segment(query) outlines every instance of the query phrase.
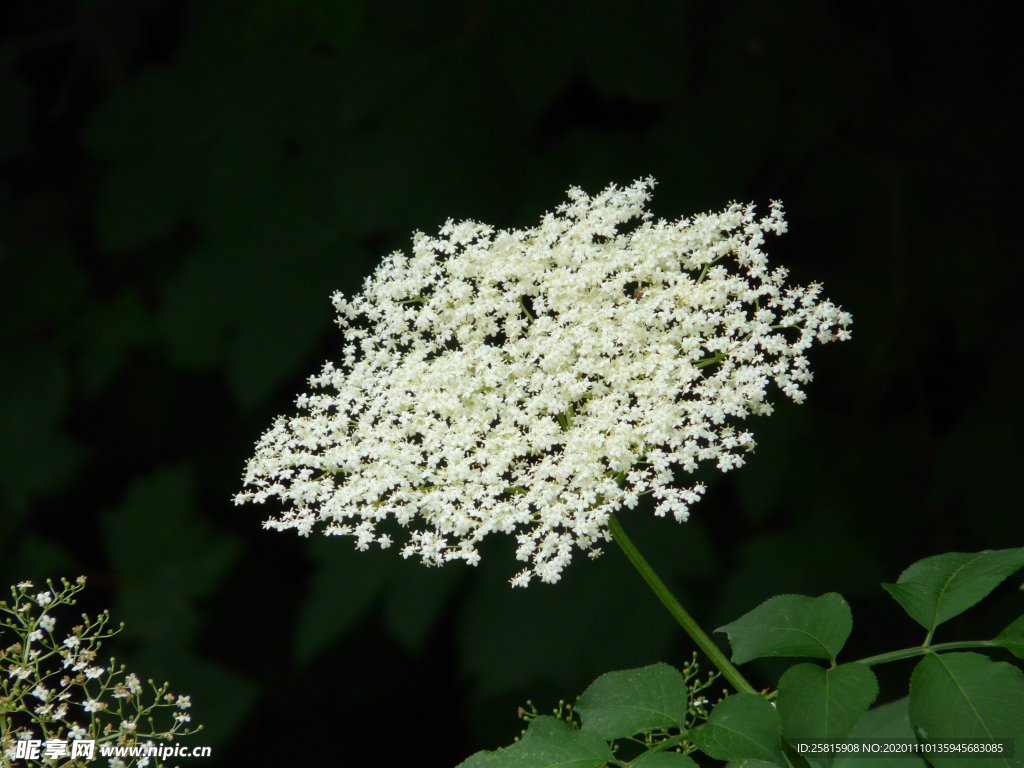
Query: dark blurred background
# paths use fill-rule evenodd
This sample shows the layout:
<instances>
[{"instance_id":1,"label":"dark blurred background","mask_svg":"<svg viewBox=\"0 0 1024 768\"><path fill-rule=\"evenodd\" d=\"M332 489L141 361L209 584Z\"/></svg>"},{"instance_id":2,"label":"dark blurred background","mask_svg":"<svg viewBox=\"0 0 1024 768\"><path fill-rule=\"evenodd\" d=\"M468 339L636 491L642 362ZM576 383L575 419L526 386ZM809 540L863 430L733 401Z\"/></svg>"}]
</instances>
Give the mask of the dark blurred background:
<instances>
[{"instance_id":1,"label":"dark blurred background","mask_svg":"<svg viewBox=\"0 0 1024 768\"><path fill-rule=\"evenodd\" d=\"M293 764L450 767L476 749L507 743L519 730L515 708L529 698L547 710L604 671L660 660L683 663L691 649L614 550L595 563L579 558L559 585L512 591L506 581L517 569L507 542L496 542L479 568L426 569L390 553L357 555L344 540L307 540L260 530L265 510L230 503L252 444L322 362L340 350L328 294L355 291L380 257L451 217L528 227L574 183L593 191L650 174L658 178L655 213L670 218L743 200L785 200L792 230L767 246L800 283L816 280L855 317L854 341L815 350L809 403L752 423L760 446L745 468L713 484L685 527L638 510L623 521L704 623L718 627L776 592L844 592L857 620L849 658L920 642L920 632L877 587L921 555L1022 545L1019 134L1010 109L1020 98L1017 30L994 3L854 2L369 2L328 0L222 2L8 0L0 11L0 272L2 353L0 387L0 580L89 575L88 608L110 607L129 626L113 647L139 670L191 692L219 766ZM943 640L995 632L1020 611L1014 583L942 631ZM906 667L883 679L883 698L895 696ZM752 674L769 685L774 670L764 665Z\"/></svg>"}]
</instances>

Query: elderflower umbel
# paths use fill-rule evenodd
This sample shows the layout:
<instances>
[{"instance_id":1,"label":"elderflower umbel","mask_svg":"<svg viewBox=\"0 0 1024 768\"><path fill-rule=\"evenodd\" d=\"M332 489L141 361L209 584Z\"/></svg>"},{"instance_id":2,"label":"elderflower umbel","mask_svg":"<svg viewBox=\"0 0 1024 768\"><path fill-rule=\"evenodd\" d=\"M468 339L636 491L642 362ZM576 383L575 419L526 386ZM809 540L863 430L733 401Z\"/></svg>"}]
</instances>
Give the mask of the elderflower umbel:
<instances>
[{"instance_id":1,"label":"elderflower umbel","mask_svg":"<svg viewBox=\"0 0 1024 768\"><path fill-rule=\"evenodd\" d=\"M656 220L645 209L655 182L649 179L592 196L571 188L568 201L530 230L499 230L473 221L447 222L437 237L416 233L411 254L391 253L352 300L336 294L333 299L345 337L340 364L328 362L297 401L298 415L279 417L259 442L246 470L238 503L280 499L286 508L265 527L351 536L359 549L392 542L380 528L391 522L410 530L402 553L435 565L459 559L475 565L480 541L492 532L517 536L517 559L529 564L512 582L524 586L532 577L555 583L577 549L595 552L607 536L608 515L650 493L658 513L683 521L704 489L700 484L674 486L674 470L690 472L709 462L724 471L740 466L755 440L737 424L747 416L769 414L769 384L799 403L811 375L806 354L811 345L849 338L850 316L820 296L820 285L788 286L783 268L770 268L761 247L767 232L782 234L787 229L780 203L759 219L752 205L733 204L722 211L674 221Z\"/></svg>"},{"instance_id":2,"label":"elderflower umbel","mask_svg":"<svg viewBox=\"0 0 1024 768\"><path fill-rule=\"evenodd\" d=\"M149 742L152 737L167 742L200 730L189 726L190 696L171 694L166 683L159 687L150 681L148 693L137 676L111 658L106 666L96 664L103 641L117 632L108 628L109 615L105 612L93 617L79 613L82 623L73 626L63 643L52 631L65 620L53 614L59 611L67 615L85 585L84 577L76 581L48 582L47 598L26 603L32 583L21 582L11 589L13 604L0 599L0 674L0 708L0 765L12 765L17 752L16 740L93 740L100 744L130 746ZM44 758L25 762L25 766L66 765ZM132 764L142 766L146 757Z\"/></svg>"}]
</instances>

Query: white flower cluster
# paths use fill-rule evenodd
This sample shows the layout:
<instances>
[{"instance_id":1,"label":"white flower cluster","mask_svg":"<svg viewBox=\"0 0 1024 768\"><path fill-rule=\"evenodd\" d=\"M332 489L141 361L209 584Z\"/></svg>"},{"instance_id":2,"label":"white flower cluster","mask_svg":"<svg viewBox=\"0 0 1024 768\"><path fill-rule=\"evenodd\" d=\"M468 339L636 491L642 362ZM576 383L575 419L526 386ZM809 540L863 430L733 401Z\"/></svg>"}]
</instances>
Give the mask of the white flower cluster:
<instances>
[{"instance_id":1,"label":"white flower cluster","mask_svg":"<svg viewBox=\"0 0 1024 768\"><path fill-rule=\"evenodd\" d=\"M166 683L159 687L149 680L148 686L112 658L105 664L98 662L102 642L117 633L108 629L109 615L106 611L93 618L82 614L81 623L59 631L60 624L52 612L73 606L85 585L84 576L75 581L47 582L48 590L32 595L33 582L23 581L11 588L12 601L0 600L0 765L13 765L17 754L17 741L39 740L60 749L52 755L36 760L29 758L25 765L80 765L80 760L64 760L69 740L87 740L116 746L155 745L159 741L171 741L201 729L190 727L190 696L171 694ZM110 765L159 768L163 763L142 755L127 762L115 757ZM159 716L166 722L162 727L155 723Z\"/></svg>"},{"instance_id":2,"label":"white flower cluster","mask_svg":"<svg viewBox=\"0 0 1024 768\"><path fill-rule=\"evenodd\" d=\"M739 466L755 441L736 425L749 414L768 414L770 382L798 403L811 376L805 352L814 344L849 338L850 316L820 296L820 286L786 286L786 270L769 267L761 248L767 232L783 233L787 227L779 203L760 219L751 205L732 204L723 211L675 221L655 220L645 209L655 182L649 179L592 196L571 188L568 201L531 229L507 231L470 221L446 223L436 238L416 233L411 254L388 255L355 298L333 297L345 338L341 364L327 363L297 402L298 416L280 417L258 443L236 503L281 499L286 508L265 527L353 536L359 549L390 545L387 522L410 530L402 553L435 565L457 559L476 564L480 540L493 532L517 536L517 558L529 564L512 583L556 582L577 548L595 553L606 538L609 514L652 493L658 514L684 520L703 487L674 485L674 474L713 461L722 472Z\"/></svg>"}]
</instances>

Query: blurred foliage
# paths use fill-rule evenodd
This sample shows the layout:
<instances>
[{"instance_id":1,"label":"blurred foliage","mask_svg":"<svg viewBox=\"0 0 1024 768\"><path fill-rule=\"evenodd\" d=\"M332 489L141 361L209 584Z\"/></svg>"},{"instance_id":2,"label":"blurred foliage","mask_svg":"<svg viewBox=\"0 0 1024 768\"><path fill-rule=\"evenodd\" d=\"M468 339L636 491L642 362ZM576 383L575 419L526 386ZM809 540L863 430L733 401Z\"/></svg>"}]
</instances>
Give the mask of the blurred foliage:
<instances>
[{"instance_id":1,"label":"blurred foliage","mask_svg":"<svg viewBox=\"0 0 1024 768\"><path fill-rule=\"evenodd\" d=\"M4 315L0 330L0 577L89 574L95 599L132 627L118 653L195 693L195 712L220 750L217 764L279 764L260 736L286 730L345 736L345 757L355 763L375 755L375 735L390 738L395 764L451 766L476 749L508 742L524 698L551 703L609 668L688 658L688 649L614 552L574 567L562 585L510 592L511 551L498 545L478 570L429 571L396 558L354 554L344 541L305 542L262 531L252 510L229 503L250 445L316 367L339 348L328 297L335 288L353 293L380 256L451 216L522 226L559 201L570 183L592 188L653 173L660 181L654 208L669 217L742 199L785 199L792 232L769 247L800 281L818 279L855 315L855 342L817 353L810 403L753 424L761 444L746 469L716 482L686 527L639 512L625 518L653 561L707 623L728 621L777 591L844 592L863 621L886 627L895 610L871 587L922 554L1021 544L1024 524L1017 500L1021 427L1019 331L1013 317L1021 269L1013 238L1019 145L1007 100L1020 75L1012 27L986 2L943 11L920 2L813 3L535 2L366 3L325 1L15 0L0 10L0 299ZM973 618L972 636L999 630L1018 595L1006 588ZM921 639L907 636L853 650L867 652Z\"/></svg>"}]
</instances>

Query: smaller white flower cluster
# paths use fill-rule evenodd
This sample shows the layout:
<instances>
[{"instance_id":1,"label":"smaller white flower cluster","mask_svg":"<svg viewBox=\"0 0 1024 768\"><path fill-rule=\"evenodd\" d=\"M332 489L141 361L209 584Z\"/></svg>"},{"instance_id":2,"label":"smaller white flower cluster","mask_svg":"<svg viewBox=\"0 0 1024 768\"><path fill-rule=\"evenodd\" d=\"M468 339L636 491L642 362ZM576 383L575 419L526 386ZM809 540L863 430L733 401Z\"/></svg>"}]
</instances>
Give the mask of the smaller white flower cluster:
<instances>
[{"instance_id":1,"label":"smaller white flower cluster","mask_svg":"<svg viewBox=\"0 0 1024 768\"><path fill-rule=\"evenodd\" d=\"M48 591L32 594L33 584L24 580L11 588L12 602L0 601L0 735L0 752L5 766L16 758L17 741L86 740L119 746L152 745L159 741L170 741L202 729L189 727L191 698L170 693L166 683L159 687L151 681L145 687L138 677L110 657L106 664L98 663L101 644L120 630L108 630L109 614L105 612L92 619L83 614L81 623L59 633L57 619L51 612L76 603L76 595L85 588L84 576L75 581L47 582ZM146 755L125 761L117 758L121 766L160 766ZM159 717L168 721L165 727L156 725Z\"/></svg>"},{"instance_id":2,"label":"smaller white flower cluster","mask_svg":"<svg viewBox=\"0 0 1024 768\"><path fill-rule=\"evenodd\" d=\"M284 501L285 510L266 527L351 536L359 549L392 543L381 527L390 522L411 530L402 551L435 565L459 559L475 565L480 541L494 532L516 536L518 559L530 564L512 583L556 582L577 548L597 554L612 513L650 493L656 501L656 513L683 521L704 489L699 483L677 487L674 475L711 462L723 472L740 466L755 440L737 425L749 415L770 414L770 384L798 403L811 374L806 353L813 344L849 338L850 316L822 297L820 285L787 286L785 269L769 267L761 247L768 232L780 234L787 228L779 203L760 219L751 205L732 204L723 211L675 221L656 220L645 210L654 182L649 179L592 196L572 188L568 201L531 229L506 231L470 221L446 223L436 238L416 233L411 254L390 254L354 299L334 296L340 324L346 333L340 364L327 363L297 402L299 415L279 418L258 443L236 502Z\"/></svg>"}]
</instances>

